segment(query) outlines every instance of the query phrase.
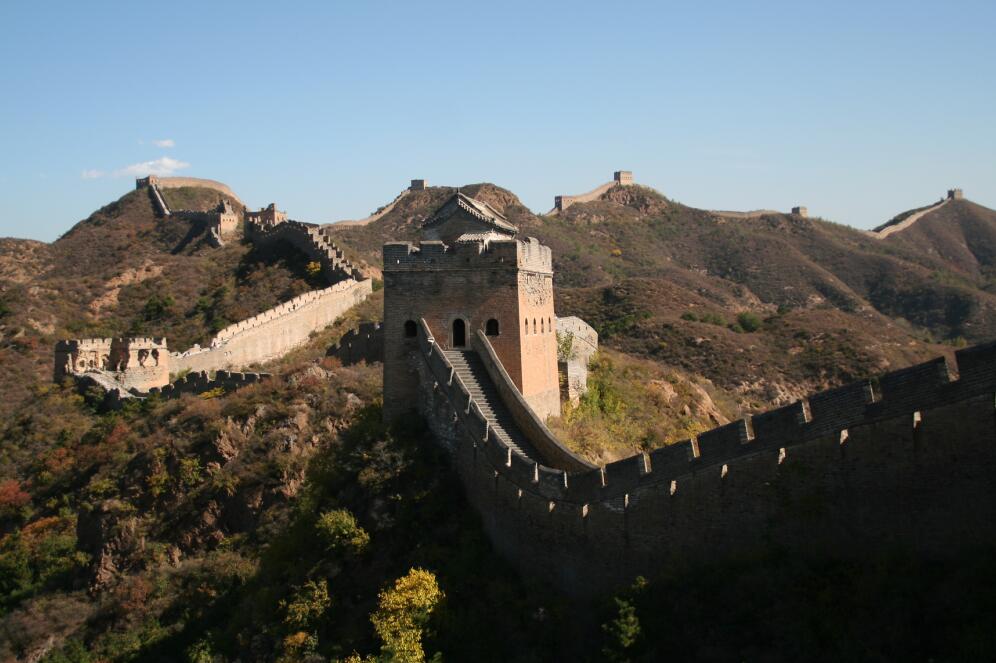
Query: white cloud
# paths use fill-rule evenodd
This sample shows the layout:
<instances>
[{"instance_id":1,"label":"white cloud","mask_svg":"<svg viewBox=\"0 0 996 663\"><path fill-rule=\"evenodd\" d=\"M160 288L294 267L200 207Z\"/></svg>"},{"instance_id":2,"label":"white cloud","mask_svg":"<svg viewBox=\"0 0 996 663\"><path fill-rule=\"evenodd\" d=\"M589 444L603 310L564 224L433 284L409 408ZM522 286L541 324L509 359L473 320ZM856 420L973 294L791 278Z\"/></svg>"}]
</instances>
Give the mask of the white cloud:
<instances>
[{"instance_id":1,"label":"white cloud","mask_svg":"<svg viewBox=\"0 0 996 663\"><path fill-rule=\"evenodd\" d=\"M81 172L82 179L96 179L104 176L105 172L97 169L86 169Z\"/></svg>"},{"instance_id":2,"label":"white cloud","mask_svg":"<svg viewBox=\"0 0 996 663\"><path fill-rule=\"evenodd\" d=\"M130 176L139 177L143 177L151 174L162 176L168 176L181 169L189 168L191 164L165 156L158 159L129 165L116 171L114 175L118 177Z\"/></svg>"},{"instance_id":3,"label":"white cloud","mask_svg":"<svg viewBox=\"0 0 996 663\"><path fill-rule=\"evenodd\" d=\"M167 138L167 139L154 140L153 142L157 147L164 148L170 148L175 147L175 141L172 139Z\"/></svg>"}]
</instances>

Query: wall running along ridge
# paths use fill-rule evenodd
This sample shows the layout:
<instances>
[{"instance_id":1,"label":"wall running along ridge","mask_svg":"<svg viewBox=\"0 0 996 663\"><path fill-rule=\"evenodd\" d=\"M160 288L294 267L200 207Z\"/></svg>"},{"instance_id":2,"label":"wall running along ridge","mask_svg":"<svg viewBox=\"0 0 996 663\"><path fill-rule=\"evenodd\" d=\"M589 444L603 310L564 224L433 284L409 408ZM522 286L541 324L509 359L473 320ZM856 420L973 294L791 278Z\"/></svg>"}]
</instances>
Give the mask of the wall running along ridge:
<instances>
[{"instance_id":1,"label":"wall running along ridge","mask_svg":"<svg viewBox=\"0 0 996 663\"><path fill-rule=\"evenodd\" d=\"M555 196L555 206L546 214L554 215L565 210L575 203L584 203L593 201L598 199L608 191L617 186L629 186L633 184L633 177L631 171L616 171L613 175L613 181L604 184L586 193L577 195L561 195Z\"/></svg>"},{"instance_id":2,"label":"wall running along ridge","mask_svg":"<svg viewBox=\"0 0 996 663\"><path fill-rule=\"evenodd\" d=\"M148 187L153 188L158 187L162 189L190 187L195 187L213 189L229 197L240 204L245 208L245 205L228 185L214 180L189 177L162 177L153 175L146 178L141 178L136 181L136 187L141 188Z\"/></svg>"},{"instance_id":3,"label":"wall running along ridge","mask_svg":"<svg viewBox=\"0 0 996 663\"><path fill-rule=\"evenodd\" d=\"M508 448L492 430L460 381L449 379L453 369L423 325L413 359L420 377L419 407L439 441L447 448L457 471L495 546L526 574L550 580L574 595L593 595L688 564L722 560L776 547L802 556L848 558L898 548L937 558L996 543L996 368L996 343L957 351L955 366L938 359L868 381L813 395L809 399L709 431L693 439L577 474L540 466Z\"/></svg>"},{"instance_id":4,"label":"wall running along ridge","mask_svg":"<svg viewBox=\"0 0 996 663\"><path fill-rule=\"evenodd\" d=\"M926 215L933 212L946 205L950 199L945 199L939 203L911 215L905 219L898 223L884 227L877 231L871 231L870 234L874 237L880 239L884 239L893 234L899 232L908 228L914 224Z\"/></svg>"},{"instance_id":5,"label":"wall running along ridge","mask_svg":"<svg viewBox=\"0 0 996 663\"><path fill-rule=\"evenodd\" d=\"M194 347L182 353L170 354L170 364L172 372L193 371L208 371L260 364L278 358L308 341L310 334L331 324L348 309L361 302L372 293L372 280L361 281L346 280L320 291L308 292L263 313L223 329L213 340L209 348Z\"/></svg>"},{"instance_id":6,"label":"wall running along ridge","mask_svg":"<svg viewBox=\"0 0 996 663\"><path fill-rule=\"evenodd\" d=\"M247 222L247 238L255 242L287 241L321 265L323 275L334 285L323 290L306 293L258 315L225 328L216 335L208 348L194 347L182 353L168 353L164 339L139 338L105 339L81 339L61 341L55 345L53 377L57 383L69 375L76 377L93 374L91 381L103 387L118 402L134 395L128 392L175 393L199 389L207 378L195 376L169 386L169 374L188 371L201 372L244 367L276 359L306 342L312 333L329 325L348 309L372 293L372 280L355 281L353 267L324 231L313 225L284 220L271 204L272 213L268 218L264 209L260 219ZM150 176L136 181L137 189L148 188L155 204L163 216L184 215L190 219L219 225L211 228L211 239L220 246L225 230L232 231L238 216L226 201L215 212L171 211L160 194L159 186L207 186L239 200L227 186L193 178L161 178ZM223 377L238 382L243 378Z\"/></svg>"}]
</instances>

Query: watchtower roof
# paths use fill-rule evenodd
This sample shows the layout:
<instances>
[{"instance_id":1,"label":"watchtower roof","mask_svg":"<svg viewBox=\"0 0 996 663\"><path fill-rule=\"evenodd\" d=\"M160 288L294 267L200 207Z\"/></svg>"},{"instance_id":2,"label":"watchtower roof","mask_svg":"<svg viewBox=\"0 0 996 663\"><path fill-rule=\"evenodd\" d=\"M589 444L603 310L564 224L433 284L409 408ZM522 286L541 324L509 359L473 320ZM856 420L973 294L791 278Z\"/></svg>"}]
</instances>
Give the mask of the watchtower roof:
<instances>
[{"instance_id":1,"label":"watchtower roof","mask_svg":"<svg viewBox=\"0 0 996 663\"><path fill-rule=\"evenodd\" d=\"M503 235L510 237L517 235L518 228L509 222L506 217L486 202L478 200L457 192L450 198L421 225L422 229L424 229L443 224L455 214L462 212L468 214Z\"/></svg>"}]
</instances>

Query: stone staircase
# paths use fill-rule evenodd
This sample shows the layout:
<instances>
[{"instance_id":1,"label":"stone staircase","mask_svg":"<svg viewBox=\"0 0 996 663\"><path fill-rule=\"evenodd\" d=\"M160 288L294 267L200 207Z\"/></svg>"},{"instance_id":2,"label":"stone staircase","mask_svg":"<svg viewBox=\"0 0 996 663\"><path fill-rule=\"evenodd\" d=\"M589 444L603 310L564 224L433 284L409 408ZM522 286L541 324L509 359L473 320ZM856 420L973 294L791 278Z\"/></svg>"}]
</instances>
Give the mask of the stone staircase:
<instances>
[{"instance_id":1,"label":"stone staircase","mask_svg":"<svg viewBox=\"0 0 996 663\"><path fill-rule=\"evenodd\" d=\"M540 456L515 423L510 413L502 401L483 363L475 351L469 350L444 350L443 353L454 369L456 374L466 387L475 403L489 422L491 427L510 447L531 460L538 461Z\"/></svg>"},{"instance_id":2,"label":"stone staircase","mask_svg":"<svg viewBox=\"0 0 996 663\"><path fill-rule=\"evenodd\" d=\"M312 260L319 262L323 274L330 284L346 279L356 279L360 277L354 265L346 258L344 252L331 240L332 230L315 225L290 220L273 225L266 225L251 221L246 224L247 238L256 243L263 243L282 239L288 241L302 251Z\"/></svg>"}]
</instances>

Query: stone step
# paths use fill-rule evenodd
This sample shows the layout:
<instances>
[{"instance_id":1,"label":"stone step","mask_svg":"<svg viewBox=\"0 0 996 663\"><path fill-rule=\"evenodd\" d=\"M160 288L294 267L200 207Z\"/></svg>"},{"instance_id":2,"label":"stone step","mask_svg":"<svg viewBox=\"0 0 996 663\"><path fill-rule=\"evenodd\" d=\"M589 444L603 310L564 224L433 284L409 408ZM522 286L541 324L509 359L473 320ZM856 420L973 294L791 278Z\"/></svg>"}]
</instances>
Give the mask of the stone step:
<instances>
[{"instance_id":1,"label":"stone step","mask_svg":"<svg viewBox=\"0 0 996 663\"><path fill-rule=\"evenodd\" d=\"M528 441L518 428L501 400L497 390L478 356L473 351L448 350L443 352L461 381L483 416L488 420L491 427L511 448L534 460L539 458Z\"/></svg>"}]
</instances>

